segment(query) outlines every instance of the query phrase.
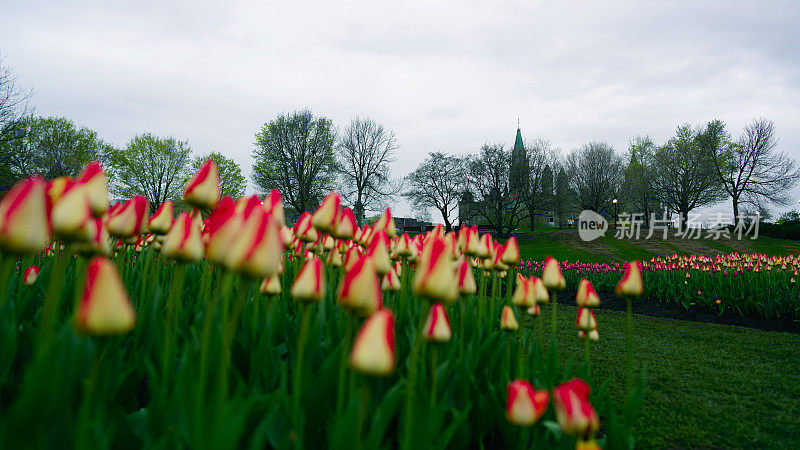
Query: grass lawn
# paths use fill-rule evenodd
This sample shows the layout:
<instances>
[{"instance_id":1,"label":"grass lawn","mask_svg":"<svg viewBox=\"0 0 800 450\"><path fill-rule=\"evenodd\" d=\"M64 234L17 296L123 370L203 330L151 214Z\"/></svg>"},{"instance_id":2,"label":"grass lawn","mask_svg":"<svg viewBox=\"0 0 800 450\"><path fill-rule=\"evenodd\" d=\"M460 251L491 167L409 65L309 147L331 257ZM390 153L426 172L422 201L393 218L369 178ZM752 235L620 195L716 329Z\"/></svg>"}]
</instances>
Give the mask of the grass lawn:
<instances>
[{"instance_id":1,"label":"grass lawn","mask_svg":"<svg viewBox=\"0 0 800 450\"><path fill-rule=\"evenodd\" d=\"M674 320L634 315L634 367L637 372L643 368L647 369L646 388L636 431L637 447L723 447L796 448L800 434L800 335L755 330L739 327ZM592 348L593 376L611 379L611 396L620 399L624 397L624 346L625 314L620 312L600 310L596 312L601 338ZM559 334L560 364L565 366L572 356L577 364L583 360L583 349L574 329L576 308L559 304ZM551 311L549 306L544 306L541 317L549 324Z\"/></svg>"}]
</instances>

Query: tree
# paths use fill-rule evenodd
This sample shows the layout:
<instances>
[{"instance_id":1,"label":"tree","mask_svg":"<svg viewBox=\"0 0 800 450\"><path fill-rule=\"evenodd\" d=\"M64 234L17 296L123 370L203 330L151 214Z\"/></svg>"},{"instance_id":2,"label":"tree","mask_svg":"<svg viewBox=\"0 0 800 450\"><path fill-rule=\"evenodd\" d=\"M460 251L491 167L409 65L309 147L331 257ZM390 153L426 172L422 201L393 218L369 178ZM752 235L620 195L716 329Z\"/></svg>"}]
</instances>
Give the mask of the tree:
<instances>
[{"instance_id":1,"label":"tree","mask_svg":"<svg viewBox=\"0 0 800 450\"><path fill-rule=\"evenodd\" d=\"M689 212L696 208L706 205L716 203L724 198L724 192L719 183L713 161L707 152L702 150L698 142L698 133L692 130L691 126L687 124L678 127L675 135L663 146L657 149L654 156L654 170L657 175L654 179L654 186L659 198L660 203L670 211L679 214L679 227L683 230Z\"/></svg>"},{"instance_id":2,"label":"tree","mask_svg":"<svg viewBox=\"0 0 800 450\"><path fill-rule=\"evenodd\" d=\"M511 190L509 185L510 177L511 157L510 153L504 149L502 144L489 145L484 143L478 155L471 158L468 165L468 178L477 202L476 211L482 219L492 226L498 236L506 236L518 226L520 219L520 210L523 203L523 196L517 195Z\"/></svg>"},{"instance_id":3,"label":"tree","mask_svg":"<svg viewBox=\"0 0 800 450\"><path fill-rule=\"evenodd\" d=\"M345 199L350 200L354 206L354 212L359 223L363 222L365 211L376 211L399 191L400 186L390 180L390 171L389 164L395 161L394 154L398 146L394 133L369 118L363 119L356 117L345 130L339 146L339 159L338 166L342 179L342 193Z\"/></svg>"},{"instance_id":4,"label":"tree","mask_svg":"<svg viewBox=\"0 0 800 450\"><path fill-rule=\"evenodd\" d=\"M421 164L405 178L409 188L404 194L416 211L420 211L432 208L438 210L442 217L447 231L451 230L452 224L450 217L459 205L459 200L462 194L464 179L464 168L465 162L464 158L445 154L438 152L431 152Z\"/></svg>"},{"instance_id":5,"label":"tree","mask_svg":"<svg viewBox=\"0 0 800 450\"><path fill-rule=\"evenodd\" d=\"M544 214L551 217L554 213L554 197L555 191L554 178L554 174L549 163L542 170L540 185L541 183L541 188L539 194L539 210Z\"/></svg>"},{"instance_id":6,"label":"tree","mask_svg":"<svg viewBox=\"0 0 800 450\"><path fill-rule=\"evenodd\" d=\"M701 149L712 159L718 180L732 201L734 219L738 222L740 214L740 204L746 204L758 210L766 209L766 202L785 206L790 200L788 193L800 178L800 170L797 169L795 161L784 153L775 152L778 142L773 121L761 118L754 120L746 126L737 142L732 143L724 128L724 123L718 119L707 124L704 132L697 137Z\"/></svg>"},{"instance_id":7,"label":"tree","mask_svg":"<svg viewBox=\"0 0 800 450\"><path fill-rule=\"evenodd\" d=\"M14 126L22 118L30 113L28 105L29 101L33 94L32 90L25 90L17 84L17 79L15 75L11 70L4 62L4 57L0 54L0 145L1 145L12 139L17 138L20 129Z\"/></svg>"},{"instance_id":8,"label":"tree","mask_svg":"<svg viewBox=\"0 0 800 450\"><path fill-rule=\"evenodd\" d=\"M535 227L535 220L537 216L547 213L551 205L553 189L553 174L550 166L553 162L553 153L549 141L542 139L537 139L525 145L526 151L527 183L526 182L527 192L524 199L530 221L530 230L533 231Z\"/></svg>"},{"instance_id":9,"label":"tree","mask_svg":"<svg viewBox=\"0 0 800 450\"><path fill-rule=\"evenodd\" d=\"M181 200L182 191L188 181L187 170L191 156L191 150L187 141L179 141L172 137L157 137L149 133L144 133L131 139L124 149L112 152L109 162L112 174L111 181L112 192L123 198L142 195L148 198L152 212L168 200Z\"/></svg>"},{"instance_id":10,"label":"tree","mask_svg":"<svg viewBox=\"0 0 800 450\"><path fill-rule=\"evenodd\" d=\"M99 139L96 132L87 128L77 128L73 122L65 118L55 117L37 117L27 116L5 125L15 129L14 136L0 143L0 190L4 191L18 180L39 173L48 180L61 176L77 176L87 163L95 159L103 159L112 147Z\"/></svg>"},{"instance_id":11,"label":"tree","mask_svg":"<svg viewBox=\"0 0 800 450\"><path fill-rule=\"evenodd\" d=\"M649 136L638 136L629 143L629 162L623 173L624 177L620 194L621 200L632 208L632 213L642 213L645 226L649 226L651 213L658 209L658 198L655 190L654 181L655 175L653 164L653 158L657 148Z\"/></svg>"},{"instance_id":12,"label":"tree","mask_svg":"<svg viewBox=\"0 0 800 450\"><path fill-rule=\"evenodd\" d=\"M622 160L609 144L601 142L589 142L568 156L566 170L570 180L572 190L580 207L601 213L609 213L613 212L612 201L616 197L622 182Z\"/></svg>"},{"instance_id":13,"label":"tree","mask_svg":"<svg viewBox=\"0 0 800 450\"><path fill-rule=\"evenodd\" d=\"M256 135L256 148L253 153L254 161L252 179L263 195L275 187L280 191L286 204L297 212L312 211L331 187L335 179L336 167L333 150L336 142L336 131L330 119L322 117L315 118L309 109L282 115L264 125Z\"/></svg>"},{"instance_id":14,"label":"tree","mask_svg":"<svg viewBox=\"0 0 800 450\"><path fill-rule=\"evenodd\" d=\"M560 228L562 228L567 219L569 213L571 209L572 201L572 193L570 189L568 174L562 166L559 170L555 180L555 186L553 200L555 218L557 219Z\"/></svg>"},{"instance_id":15,"label":"tree","mask_svg":"<svg viewBox=\"0 0 800 450\"><path fill-rule=\"evenodd\" d=\"M233 159L228 158L219 152L213 152L206 155L197 157L193 160L187 178L189 178L200 169L203 163L210 159L214 161L218 168L220 179L220 185L221 197L229 196L236 199L244 195L246 188L246 180L241 169Z\"/></svg>"}]
</instances>

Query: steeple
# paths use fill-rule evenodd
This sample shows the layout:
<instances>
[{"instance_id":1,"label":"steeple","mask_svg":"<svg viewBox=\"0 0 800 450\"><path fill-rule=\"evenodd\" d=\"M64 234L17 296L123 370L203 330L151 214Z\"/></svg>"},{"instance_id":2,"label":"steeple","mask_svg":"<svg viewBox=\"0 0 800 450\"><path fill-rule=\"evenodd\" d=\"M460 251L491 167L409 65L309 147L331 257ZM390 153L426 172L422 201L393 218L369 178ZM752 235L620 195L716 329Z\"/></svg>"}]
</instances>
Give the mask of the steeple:
<instances>
[{"instance_id":1,"label":"steeple","mask_svg":"<svg viewBox=\"0 0 800 450\"><path fill-rule=\"evenodd\" d=\"M521 131L519 127L518 128L516 133L516 137L514 146L514 150L524 150L524 146L521 134Z\"/></svg>"}]
</instances>

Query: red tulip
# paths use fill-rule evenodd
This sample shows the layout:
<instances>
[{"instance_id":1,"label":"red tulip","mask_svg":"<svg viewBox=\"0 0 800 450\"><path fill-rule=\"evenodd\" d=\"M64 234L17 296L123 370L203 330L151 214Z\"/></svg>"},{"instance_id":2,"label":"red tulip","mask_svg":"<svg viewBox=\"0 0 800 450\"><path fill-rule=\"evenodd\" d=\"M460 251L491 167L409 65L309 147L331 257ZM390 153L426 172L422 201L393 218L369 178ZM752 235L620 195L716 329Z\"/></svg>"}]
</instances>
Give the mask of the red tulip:
<instances>
[{"instance_id":1,"label":"red tulip","mask_svg":"<svg viewBox=\"0 0 800 450\"><path fill-rule=\"evenodd\" d=\"M25 285L29 286L35 283L38 277L40 270L38 266L34 265L28 267L25 271L23 275L23 281Z\"/></svg>"},{"instance_id":2,"label":"red tulip","mask_svg":"<svg viewBox=\"0 0 800 450\"><path fill-rule=\"evenodd\" d=\"M553 389L553 401L558 422L563 432L568 435L587 436L597 431L600 425L598 417L588 398L590 390L589 386L581 379L573 379Z\"/></svg>"},{"instance_id":3,"label":"red tulip","mask_svg":"<svg viewBox=\"0 0 800 450\"><path fill-rule=\"evenodd\" d=\"M280 276L276 274L266 277L262 282L260 286L260 293L268 295L280 295L282 288L281 290Z\"/></svg>"},{"instance_id":4,"label":"red tulip","mask_svg":"<svg viewBox=\"0 0 800 450\"><path fill-rule=\"evenodd\" d=\"M45 187L45 183L42 178L35 176L19 182L9 190L0 202L0 247L11 252L22 253L32 253L41 250L47 243L50 237L50 223L48 215Z\"/></svg>"},{"instance_id":5,"label":"red tulip","mask_svg":"<svg viewBox=\"0 0 800 450\"><path fill-rule=\"evenodd\" d=\"M161 204L149 220L148 227L149 231L156 234L163 235L168 233L174 221L174 206L172 200L168 200Z\"/></svg>"},{"instance_id":6,"label":"red tulip","mask_svg":"<svg viewBox=\"0 0 800 450\"><path fill-rule=\"evenodd\" d=\"M380 309L371 314L364 323L355 338L350 357L350 364L353 369L363 374L373 376L388 376L394 371L396 362L395 353L394 328L394 317L389 309Z\"/></svg>"},{"instance_id":7,"label":"red tulip","mask_svg":"<svg viewBox=\"0 0 800 450\"><path fill-rule=\"evenodd\" d=\"M501 257L502 262L509 265L517 265L520 261L520 252L516 238L512 236L506 241L503 253Z\"/></svg>"},{"instance_id":8,"label":"red tulip","mask_svg":"<svg viewBox=\"0 0 800 450\"><path fill-rule=\"evenodd\" d=\"M318 257L314 256L303 264L294 281L290 290L290 295L294 300L302 302L319 302L324 298L326 290L323 266L322 262Z\"/></svg>"},{"instance_id":9,"label":"red tulip","mask_svg":"<svg viewBox=\"0 0 800 450\"><path fill-rule=\"evenodd\" d=\"M358 228L354 214L350 208L345 207L340 210L337 216L335 229L332 234L339 239L353 239Z\"/></svg>"},{"instance_id":10,"label":"red tulip","mask_svg":"<svg viewBox=\"0 0 800 450\"><path fill-rule=\"evenodd\" d=\"M372 227L374 232L380 231L384 231L389 238L394 238L396 235L395 228L395 224L391 213L390 208L387 207L384 212L375 223Z\"/></svg>"},{"instance_id":11,"label":"red tulip","mask_svg":"<svg viewBox=\"0 0 800 450\"><path fill-rule=\"evenodd\" d=\"M87 223L94 218L91 207L85 187L79 183L69 183L58 199L53 203L51 213L51 221L54 233L58 237L66 240L85 241L91 238L83 232Z\"/></svg>"},{"instance_id":12,"label":"red tulip","mask_svg":"<svg viewBox=\"0 0 800 450\"><path fill-rule=\"evenodd\" d=\"M396 292L400 290L400 282L399 278L394 269L392 269L382 277L381 288L386 291Z\"/></svg>"},{"instance_id":13,"label":"red tulip","mask_svg":"<svg viewBox=\"0 0 800 450\"><path fill-rule=\"evenodd\" d=\"M368 256L361 256L346 272L338 293L338 300L339 304L348 309L361 316L368 315L382 306L382 296L380 280L374 266L372 258Z\"/></svg>"},{"instance_id":14,"label":"red tulip","mask_svg":"<svg viewBox=\"0 0 800 450\"><path fill-rule=\"evenodd\" d=\"M510 331L514 331L518 329L519 325L517 320L511 307L507 306L503 307L501 314L501 329Z\"/></svg>"},{"instance_id":15,"label":"red tulip","mask_svg":"<svg viewBox=\"0 0 800 450\"><path fill-rule=\"evenodd\" d=\"M161 252L163 256L181 261L191 262L198 261L203 257L203 244L198 226L186 212L180 214L165 239L162 246Z\"/></svg>"},{"instance_id":16,"label":"red tulip","mask_svg":"<svg viewBox=\"0 0 800 450\"><path fill-rule=\"evenodd\" d=\"M305 212L300 215L298 220L293 227L293 231L296 237L305 242L315 242L319 236L318 231L312 226L312 214Z\"/></svg>"},{"instance_id":17,"label":"red tulip","mask_svg":"<svg viewBox=\"0 0 800 450\"><path fill-rule=\"evenodd\" d=\"M382 230L377 230L373 235L366 254L374 258L376 271L381 275L387 274L391 269L391 261L389 253L390 244L386 233Z\"/></svg>"},{"instance_id":18,"label":"red tulip","mask_svg":"<svg viewBox=\"0 0 800 450\"><path fill-rule=\"evenodd\" d=\"M576 296L576 300L577 306L584 308L594 308L600 306L600 299L591 282L587 278L582 278L579 283L579 284Z\"/></svg>"},{"instance_id":19,"label":"red tulip","mask_svg":"<svg viewBox=\"0 0 800 450\"><path fill-rule=\"evenodd\" d=\"M273 220L282 225L285 223L285 213L281 194L277 189L273 189L264 199L263 204L264 210L270 213Z\"/></svg>"},{"instance_id":20,"label":"red tulip","mask_svg":"<svg viewBox=\"0 0 800 450\"><path fill-rule=\"evenodd\" d=\"M454 302L458 299L458 281L456 277L454 263L450 256L446 252L446 245L442 239L432 237L425 245L423 252L420 258L413 282L414 292L435 301Z\"/></svg>"},{"instance_id":21,"label":"red tulip","mask_svg":"<svg viewBox=\"0 0 800 450\"><path fill-rule=\"evenodd\" d=\"M229 197L224 197L220 202L218 206L207 219L203 232L206 255L209 261L215 264L224 264L233 245L234 241L238 239L244 220L243 214L235 212L236 207L233 200ZM259 213L263 215L260 210Z\"/></svg>"},{"instance_id":22,"label":"red tulip","mask_svg":"<svg viewBox=\"0 0 800 450\"><path fill-rule=\"evenodd\" d=\"M284 244L280 232L280 225L273 220L269 213L263 210L256 209L244 222L232 243L226 254L225 265L230 269L260 279L278 273L281 263Z\"/></svg>"},{"instance_id":23,"label":"red tulip","mask_svg":"<svg viewBox=\"0 0 800 450\"><path fill-rule=\"evenodd\" d=\"M597 328L597 322L592 309L579 307L578 310L576 323L576 327L581 330L591 330Z\"/></svg>"},{"instance_id":24,"label":"red tulip","mask_svg":"<svg viewBox=\"0 0 800 450\"><path fill-rule=\"evenodd\" d=\"M472 295L478 292L471 265L469 263L465 258L456 264L456 269L458 281L458 292L462 295Z\"/></svg>"},{"instance_id":25,"label":"red tulip","mask_svg":"<svg viewBox=\"0 0 800 450\"><path fill-rule=\"evenodd\" d=\"M101 217L96 217L91 219L85 224L83 233L88 236L88 240L84 242L78 242L73 244L73 250L78 253L88 255L96 255L111 256L111 248L110 237Z\"/></svg>"},{"instance_id":26,"label":"red tulip","mask_svg":"<svg viewBox=\"0 0 800 450\"><path fill-rule=\"evenodd\" d=\"M643 284L641 267L641 263L638 261L632 261L626 268L623 276L616 288L617 295L625 297L637 297L642 295L643 291ZM689 273L687 272L687 278L689 277Z\"/></svg>"},{"instance_id":27,"label":"red tulip","mask_svg":"<svg viewBox=\"0 0 800 450\"><path fill-rule=\"evenodd\" d=\"M312 217L312 225L317 229L324 232L333 232L337 223L341 201L341 200L338 194L334 192L330 192L323 200L314 213Z\"/></svg>"},{"instance_id":28,"label":"red tulip","mask_svg":"<svg viewBox=\"0 0 800 450\"><path fill-rule=\"evenodd\" d=\"M110 234L118 237L125 238L137 236L145 231L148 220L147 214L149 207L149 202L144 196L134 196L121 205L117 204L110 210L107 225Z\"/></svg>"},{"instance_id":29,"label":"red tulip","mask_svg":"<svg viewBox=\"0 0 800 450\"><path fill-rule=\"evenodd\" d=\"M562 274L558 261L549 255L545 260L544 266L541 277L545 287L550 291L559 291L564 289L566 285L565 280Z\"/></svg>"},{"instance_id":30,"label":"red tulip","mask_svg":"<svg viewBox=\"0 0 800 450\"><path fill-rule=\"evenodd\" d=\"M517 272L517 283L516 288L512 296L512 304L516 306L529 307L534 306L536 302L535 294L532 288L533 283L521 274Z\"/></svg>"},{"instance_id":31,"label":"red tulip","mask_svg":"<svg viewBox=\"0 0 800 450\"><path fill-rule=\"evenodd\" d=\"M529 427L538 421L543 415L548 407L549 399L549 393L545 390L536 391L530 383L521 379L517 379L508 384L507 391L506 416L509 422L520 427Z\"/></svg>"},{"instance_id":32,"label":"red tulip","mask_svg":"<svg viewBox=\"0 0 800 450\"><path fill-rule=\"evenodd\" d=\"M443 305L437 302L431 307L424 326L423 331L425 339L429 341L442 343L450 341L452 337L452 331L446 311Z\"/></svg>"},{"instance_id":33,"label":"red tulip","mask_svg":"<svg viewBox=\"0 0 800 450\"><path fill-rule=\"evenodd\" d=\"M99 217L105 214L109 208L107 179L104 171L101 165L98 161L92 161L85 167L83 171L78 177L76 181L84 187L92 212L95 217Z\"/></svg>"},{"instance_id":34,"label":"red tulip","mask_svg":"<svg viewBox=\"0 0 800 450\"><path fill-rule=\"evenodd\" d=\"M535 300L537 304L541 303L542 304L548 303L550 299L547 289L544 285L543 281L537 277L533 276L530 277L531 289L533 291Z\"/></svg>"},{"instance_id":35,"label":"red tulip","mask_svg":"<svg viewBox=\"0 0 800 450\"><path fill-rule=\"evenodd\" d=\"M185 201L189 204L199 208L212 209L216 207L220 198L220 179L218 169L216 164L213 160L209 159L202 165L189 182L185 189L183 194Z\"/></svg>"},{"instance_id":36,"label":"red tulip","mask_svg":"<svg viewBox=\"0 0 800 450\"><path fill-rule=\"evenodd\" d=\"M101 335L109 335L126 333L134 327L136 319L136 314L129 300L128 295L114 265L107 259L103 257L96 257L89 262L86 271L86 278L81 299L75 317L75 326L77 330L86 334Z\"/></svg>"}]
</instances>

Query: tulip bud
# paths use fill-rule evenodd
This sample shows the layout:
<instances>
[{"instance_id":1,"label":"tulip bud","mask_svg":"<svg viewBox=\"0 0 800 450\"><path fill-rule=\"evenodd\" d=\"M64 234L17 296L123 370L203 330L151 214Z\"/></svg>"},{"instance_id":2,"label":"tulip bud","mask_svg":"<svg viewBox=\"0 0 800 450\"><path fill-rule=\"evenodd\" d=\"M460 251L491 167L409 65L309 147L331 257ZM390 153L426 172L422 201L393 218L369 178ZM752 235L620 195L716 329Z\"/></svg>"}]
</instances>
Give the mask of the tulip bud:
<instances>
[{"instance_id":1,"label":"tulip bud","mask_svg":"<svg viewBox=\"0 0 800 450\"><path fill-rule=\"evenodd\" d=\"M565 280L562 274L558 261L549 255L545 261L542 273L542 280L548 291L558 291L563 290L566 286Z\"/></svg>"},{"instance_id":2,"label":"tulip bud","mask_svg":"<svg viewBox=\"0 0 800 450\"><path fill-rule=\"evenodd\" d=\"M373 229L368 226L370 225L364 224L359 235L355 238L358 243L363 246L367 246L371 241L373 233Z\"/></svg>"},{"instance_id":3,"label":"tulip bud","mask_svg":"<svg viewBox=\"0 0 800 450\"><path fill-rule=\"evenodd\" d=\"M643 291L643 284L641 267L641 263L638 261L631 261L626 268L622 278L616 288L617 295L625 297L637 297L642 295ZM686 276L689 277L688 271Z\"/></svg>"},{"instance_id":4,"label":"tulip bud","mask_svg":"<svg viewBox=\"0 0 800 450\"><path fill-rule=\"evenodd\" d=\"M493 260L493 253L494 245L492 239L491 233L486 233L480 237L480 238L476 255L481 258Z\"/></svg>"},{"instance_id":5,"label":"tulip bud","mask_svg":"<svg viewBox=\"0 0 800 450\"><path fill-rule=\"evenodd\" d=\"M334 246L329 252L327 257L326 264L331 267L341 267L343 263L343 259L340 251L339 250L338 246Z\"/></svg>"},{"instance_id":6,"label":"tulip bud","mask_svg":"<svg viewBox=\"0 0 800 450\"><path fill-rule=\"evenodd\" d=\"M280 276L276 274L266 277L262 282L260 286L260 291L262 294L274 296L274 295L278 295L281 293L281 289Z\"/></svg>"},{"instance_id":7,"label":"tulip bud","mask_svg":"<svg viewBox=\"0 0 800 450\"><path fill-rule=\"evenodd\" d=\"M353 369L365 375L378 376L388 376L394 371L395 365L394 319L390 309L379 309L370 315L363 324L354 341L350 357L350 364Z\"/></svg>"},{"instance_id":8,"label":"tulip bud","mask_svg":"<svg viewBox=\"0 0 800 450\"><path fill-rule=\"evenodd\" d=\"M506 416L509 422L517 426L524 427L528 427L534 424L542 417L546 410L549 402L549 393L545 390L536 391L530 383L521 379L517 379L508 384L507 391Z\"/></svg>"},{"instance_id":9,"label":"tulip bud","mask_svg":"<svg viewBox=\"0 0 800 450\"><path fill-rule=\"evenodd\" d=\"M317 231L312 224L312 217L310 213L304 211L300 216L297 222L294 224L293 231L296 237L305 242L314 242L318 239L319 235Z\"/></svg>"},{"instance_id":10,"label":"tulip bud","mask_svg":"<svg viewBox=\"0 0 800 450\"><path fill-rule=\"evenodd\" d=\"M390 208L387 207L384 212L375 223L372 228L374 232L384 231L389 238L394 238L396 235L395 228L395 224L391 213Z\"/></svg>"},{"instance_id":11,"label":"tulip bud","mask_svg":"<svg viewBox=\"0 0 800 450\"><path fill-rule=\"evenodd\" d=\"M355 245L346 250L344 256L343 263L344 271L348 273L355 264L362 256L361 248Z\"/></svg>"},{"instance_id":12,"label":"tulip bud","mask_svg":"<svg viewBox=\"0 0 800 450\"><path fill-rule=\"evenodd\" d=\"M576 323L576 327L581 330L591 330L597 328L597 322L594 315L592 309L580 307L578 311Z\"/></svg>"},{"instance_id":13,"label":"tulip bud","mask_svg":"<svg viewBox=\"0 0 800 450\"><path fill-rule=\"evenodd\" d=\"M599 333L597 329L593 329L588 331L588 336L590 340L594 342L599 340ZM578 330L578 337L581 339L585 339L587 336L587 331L583 330Z\"/></svg>"},{"instance_id":14,"label":"tulip bud","mask_svg":"<svg viewBox=\"0 0 800 450\"><path fill-rule=\"evenodd\" d=\"M298 273L291 287L290 294L293 299L300 302L319 302L324 298L325 292L325 281L322 261L315 256L305 262Z\"/></svg>"},{"instance_id":15,"label":"tulip bud","mask_svg":"<svg viewBox=\"0 0 800 450\"><path fill-rule=\"evenodd\" d=\"M598 417L588 398L590 390L589 386L582 380L577 378L566 382L553 389L553 402L558 422L563 432L568 435L579 436L584 436L592 434L598 430L600 425Z\"/></svg>"},{"instance_id":16,"label":"tulip bud","mask_svg":"<svg viewBox=\"0 0 800 450\"><path fill-rule=\"evenodd\" d=\"M199 261L203 255L203 245L198 226L186 212L180 214L167 235L163 243L161 252L165 257L187 262Z\"/></svg>"},{"instance_id":17,"label":"tulip bud","mask_svg":"<svg viewBox=\"0 0 800 450\"><path fill-rule=\"evenodd\" d=\"M368 248L367 255L373 257L375 263L376 271L381 275L387 274L391 269L391 260L389 254L389 243L387 235L382 229L374 233Z\"/></svg>"},{"instance_id":18,"label":"tulip bud","mask_svg":"<svg viewBox=\"0 0 800 450\"><path fill-rule=\"evenodd\" d=\"M75 316L74 323L77 330L82 333L96 335L109 335L126 333L134 327L136 319L136 314L129 300L128 295L114 265L107 259L103 257L95 257L89 263L86 270L86 279L83 289L83 293Z\"/></svg>"},{"instance_id":19,"label":"tulip bud","mask_svg":"<svg viewBox=\"0 0 800 450\"><path fill-rule=\"evenodd\" d=\"M510 331L514 331L518 329L519 325L517 320L511 307L507 305L503 307L501 314L501 329Z\"/></svg>"},{"instance_id":20,"label":"tulip bud","mask_svg":"<svg viewBox=\"0 0 800 450\"><path fill-rule=\"evenodd\" d=\"M111 246L109 233L103 223L103 218L98 217L90 219L85 225L83 233L89 237L88 241L75 243L72 249L77 253L87 255L97 255L110 256L111 252Z\"/></svg>"},{"instance_id":21,"label":"tulip bud","mask_svg":"<svg viewBox=\"0 0 800 450\"><path fill-rule=\"evenodd\" d=\"M280 225L270 217L269 213L263 210L256 209L244 222L226 254L225 265L230 269L260 279L278 273L282 259L283 243L280 234Z\"/></svg>"},{"instance_id":22,"label":"tulip bud","mask_svg":"<svg viewBox=\"0 0 800 450\"><path fill-rule=\"evenodd\" d=\"M45 188L45 183L42 178L35 176L19 182L9 190L0 202L0 247L11 252L20 253L32 253L41 250L48 242L50 235L50 224L48 215Z\"/></svg>"},{"instance_id":23,"label":"tulip bud","mask_svg":"<svg viewBox=\"0 0 800 450\"><path fill-rule=\"evenodd\" d=\"M134 196L121 205L115 205L109 212L107 227L110 234L123 238L134 237L144 232L148 221L147 213L149 208L149 202L144 196Z\"/></svg>"},{"instance_id":24,"label":"tulip bud","mask_svg":"<svg viewBox=\"0 0 800 450\"><path fill-rule=\"evenodd\" d=\"M285 223L285 213L281 194L277 189L273 189L264 199L263 206L266 211L271 214L272 219L282 225Z\"/></svg>"},{"instance_id":25,"label":"tulip bud","mask_svg":"<svg viewBox=\"0 0 800 450\"><path fill-rule=\"evenodd\" d=\"M472 295L478 292L471 265L469 263L466 259L463 259L457 263L456 270L458 278L458 292L462 295Z\"/></svg>"},{"instance_id":26,"label":"tulip bud","mask_svg":"<svg viewBox=\"0 0 800 450\"><path fill-rule=\"evenodd\" d=\"M445 251L447 246L442 239L432 238L424 247L413 282L414 290L417 294L436 301L455 302L458 297L458 281L456 277L453 261Z\"/></svg>"},{"instance_id":27,"label":"tulip bud","mask_svg":"<svg viewBox=\"0 0 800 450\"><path fill-rule=\"evenodd\" d=\"M56 203L66 189L72 185L75 181L69 176L62 176L46 182L46 193L51 205Z\"/></svg>"},{"instance_id":28,"label":"tulip bud","mask_svg":"<svg viewBox=\"0 0 800 450\"><path fill-rule=\"evenodd\" d=\"M452 331L446 311L443 305L437 302L430 309L423 329L423 333L426 340L434 342L442 343L450 341L452 337Z\"/></svg>"},{"instance_id":29,"label":"tulip bud","mask_svg":"<svg viewBox=\"0 0 800 450\"><path fill-rule=\"evenodd\" d=\"M520 252L516 238L512 236L506 241L503 252L501 256L501 261L506 264L511 265L517 265L520 261Z\"/></svg>"},{"instance_id":30,"label":"tulip bud","mask_svg":"<svg viewBox=\"0 0 800 450\"><path fill-rule=\"evenodd\" d=\"M382 303L382 296L380 280L374 266L373 259L367 256L357 258L358 259L349 270L347 270L338 293L338 300L339 304L348 309L361 316L370 314L381 307ZM355 253L353 257L358 256Z\"/></svg>"},{"instance_id":31,"label":"tulip bud","mask_svg":"<svg viewBox=\"0 0 800 450\"><path fill-rule=\"evenodd\" d=\"M537 277L534 276L530 277L531 288L534 294L534 297L537 304L539 303L544 304L548 303L550 300L549 294L541 279Z\"/></svg>"},{"instance_id":32,"label":"tulip bud","mask_svg":"<svg viewBox=\"0 0 800 450\"><path fill-rule=\"evenodd\" d=\"M400 235L394 244L393 252L395 257L404 258L410 256L412 252L411 247L411 242L408 233L404 232L401 236Z\"/></svg>"},{"instance_id":33,"label":"tulip bud","mask_svg":"<svg viewBox=\"0 0 800 450\"><path fill-rule=\"evenodd\" d=\"M76 182L84 187L92 212L95 217L99 217L105 214L109 208L107 179L104 170L98 161L92 161L86 166L81 174L77 178Z\"/></svg>"},{"instance_id":34,"label":"tulip bud","mask_svg":"<svg viewBox=\"0 0 800 450\"><path fill-rule=\"evenodd\" d=\"M324 199L313 214L312 219L312 225L317 229L324 232L331 232L335 230L340 207L341 199L335 192L330 192Z\"/></svg>"},{"instance_id":35,"label":"tulip bud","mask_svg":"<svg viewBox=\"0 0 800 450\"><path fill-rule=\"evenodd\" d=\"M345 207L340 210L337 216L335 229L332 234L339 239L353 239L358 228L354 214L350 208Z\"/></svg>"},{"instance_id":36,"label":"tulip bud","mask_svg":"<svg viewBox=\"0 0 800 450\"><path fill-rule=\"evenodd\" d=\"M253 194L252 196L248 197L243 197L237 200L235 209L237 213L241 213L245 217L249 217L250 213L256 208L263 208L263 203L257 195Z\"/></svg>"},{"instance_id":37,"label":"tulip bud","mask_svg":"<svg viewBox=\"0 0 800 450\"><path fill-rule=\"evenodd\" d=\"M211 213L207 220L203 231L206 255L210 262L216 264L224 264L228 254L232 247L234 242L239 236L244 219L243 214L235 212L235 205L233 201L230 197L224 197L220 202L216 209Z\"/></svg>"},{"instance_id":38,"label":"tulip bud","mask_svg":"<svg viewBox=\"0 0 800 450\"><path fill-rule=\"evenodd\" d=\"M38 277L40 271L39 266L33 265L28 267L25 271L23 275L23 281L26 286L30 286L30 285L34 284Z\"/></svg>"},{"instance_id":39,"label":"tulip bud","mask_svg":"<svg viewBox=\"0 0 800 450\"><path fill-rule=\"evenodd\" d=\"M164 235L168 233L174 221L174 206L172 200L168 200L159 206L149 221L148 228L150 232L161 235Z\"/></svg>"},{"instance_id":40,"label":"tulip bud","mask_svg":"<svg viewBox=\"0 0 800 450\"><path fill-rule=\"evenodd\" d=\"M400 290L400 281L398 276L394 270L391 270L383 276L382 278L381 289L387 291L396 292Z\"/></svg>"},{"instance_id":41,"label":"tulip bud","mask_svg":"<svg viewBox=\"0 0 800 450\"><path fill-rule=\"evenodd\" d=\"M600 299L591 282L585 278L581 278L576 295L576 300L577 306L585 308L594 308L600 306Z\"/></svg>"},{"instance_id":42,"label":"tulip bud","mask_svg":"<svg viewBox=\"0 0 800 450\"><path fill-rule=\"evenodd\" d=\"M540 314L540 309L538 304L533 305L527 308L527 313L530 315L535 316L539 316Z\"/></svg>"},{"instance_id":43,"label":"tulip bud","mask_svg":"<svg viewBox=\"0 0 800 450\"><path fill-rule=\"evenodd\" d=\"M512 297L512 304L516 306L527 307L535 306L535 297L531 281L519 273L517 275L517 285Z\"/></svg>"},{"instance_id":44,"label":"tulip bud","mask_svg":"<svg viewBox=\"0 0 800 450\"><path fill-rule=\"evenodd\" d=\"M92 211L84 186L78 183L70 183L52 207L51 214L51 221L54 233L57 237L65 240L84 241L88 240L89 236L84 233L86 223L93 218Z\"/></svg>"},{"instance_id":45,"label":"tulip bud","mask_svg":"<svg viewBox=\"0 0 800 450\"><path fill-rule=\"evenodd\" d=\"M220 179L218 169L216 164L213 160L209 159L199 169L189 182L184 191L183 195L186 203L201 208L208 209L212 209L216 207L220 198Z\"/></svg>"}]
</instances>

